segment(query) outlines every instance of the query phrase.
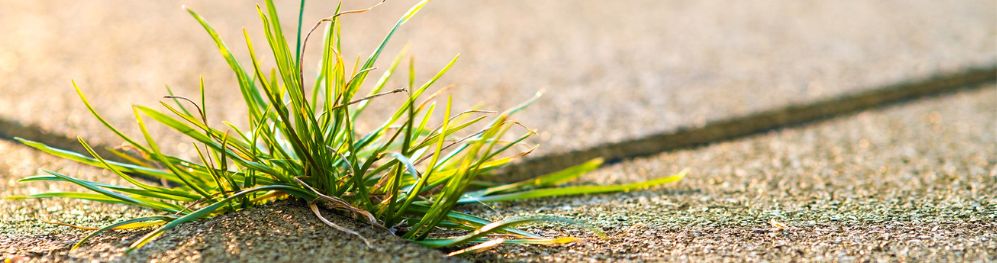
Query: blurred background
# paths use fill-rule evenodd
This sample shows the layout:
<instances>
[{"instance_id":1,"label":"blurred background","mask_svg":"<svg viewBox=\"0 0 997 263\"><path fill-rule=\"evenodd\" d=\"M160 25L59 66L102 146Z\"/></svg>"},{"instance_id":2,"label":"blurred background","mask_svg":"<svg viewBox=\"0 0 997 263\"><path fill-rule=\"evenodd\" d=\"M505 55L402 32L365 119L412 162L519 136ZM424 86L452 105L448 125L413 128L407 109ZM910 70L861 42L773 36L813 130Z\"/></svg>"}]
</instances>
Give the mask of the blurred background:
<instances>
[{"instance_id":1,"label":"blurred background","mask_svg":"<svg viewBox=\"0 0 997 263\"><path fill-rule=\"evenodd\" d=\"M434 0L397 34L378 66L384 68L399 49L408 44L417 64L418 80L426 80L458 52L462 57L438 86L455 85L451 92L459 109L483 104L485 109L500 110L518 104L544 89L547 95L517 118L542 132L534 141L543 144L539 153L556 152L688 126L702 125L705 121L796 103L801 103L900 80L997 61L997 8L994 1L618 1ZM69 80L76 80L101 112L129 133L136 134L130 104L156 105L170 85L179 95L196 97L198 77L203 76L208 86L208 109L211 119L244 122L244 109L233 76L209 37L180 6L186 5L201 13L218 31L245 65L250 65L240 29L247 28L259 54L266 48L253 1L133 1L119 0L77 1L65 0L21 1L1 0L0 5L0 113L0 117L107 144L120 142L94 122L73 92ZM348 15L344 20L345 54L348 58L366 58L397 18L417 1L392 0L365 14ZM333 13L336 1L308 1L304 17L306 28ZM277 0L283 12L282 21L286 32L294 32L298 1ZM321 38L319 33L306 52L305 65L317 63ZM364 8L378 1L346 1L344 9ZM401 88L403 77L391 84Z\"/></svg>"}]
</instances>

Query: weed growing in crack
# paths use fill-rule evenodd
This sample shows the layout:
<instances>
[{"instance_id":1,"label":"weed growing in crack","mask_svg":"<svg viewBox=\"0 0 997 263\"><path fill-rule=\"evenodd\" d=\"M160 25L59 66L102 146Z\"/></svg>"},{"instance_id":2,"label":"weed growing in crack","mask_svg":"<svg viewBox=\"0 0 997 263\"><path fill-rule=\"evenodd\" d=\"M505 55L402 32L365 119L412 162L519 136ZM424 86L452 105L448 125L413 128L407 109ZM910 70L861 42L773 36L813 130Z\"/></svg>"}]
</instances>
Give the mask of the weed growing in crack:
<instances>
[{"instance_id":1,"label":"weed growing in crack","mask_svg":"<svg viewBox=\"0 0 997 263\"><path fill-rule=\"evenodd\" d=\"M90 113L138 153L134 155L110 148L117 156L112 160L100 155L81 138L86 154L51 147L42 143L20 139L21 143L53 155L113 172L132 185L124 186L82 180L48 169L41 175L22 178L22 182L64 181L81 186L93 192L51 192L13 198L72 198L135 206L158 211L161 215L124 220L96 230L73 246L77 248L92 236L113 229L157 227L129 246L129 251L139 248L177 225L283 199L301 200L325 224L368 241L353 230L336 225L321 216L318 204L353 215L374 226L431 248L464 247L455 253L482 250L502 244L558 244L576 240L569 237L545 237L514 228L520 224L534 222L559 222L586 226L581 221L555 216L510 217L496 222L453 210L456 205L635 190L678 181L685 172L648 181L618 185L560 186L599 166L601 159L521 182L502 184L484 180L506 165L530 152L511 152L535 132L510 133L520 127L509 117L527 106L529 102L497 114L471 110L454 112L451 98L440 99L439 92L427 95L434 83L455 64L456 57L425 83L416 86L411 67L406 88L384 91L404 55L399 54L372 85L369 95L357 96L393 34L429 1L420 1L405 13L363 63L347 66L341 54L341 15L365 10L341 11L338 7L331 17L322 20L302 39L300 12L294 48L289 46L272 0L268 0L257 8L277 69L263 69L248 34L244 33L251 60L250 67L243 67L212 27L196 12L188 10L210 35L237 78L247 111L248 127L242 128L227 122L224 128L208 125L202 80L200 103L170 93L161 104L162 110L133 105L133 111L145 143L126 135L98 114L78 87L77 92ZM188 160L163 153L145 125L149 119L173 129L192 139L198 159ZM370 103L380 96L392 93L403 94L408 98L396 108L392 116L367 132L355 127ZM321 61L314 83L306 83L302 68L302 51L312 33L325 24ZM442 123L430 123L431 117L442 107ZM160 185L143 180L152 179L168 182Z\"/></svg>"}]
</instances>

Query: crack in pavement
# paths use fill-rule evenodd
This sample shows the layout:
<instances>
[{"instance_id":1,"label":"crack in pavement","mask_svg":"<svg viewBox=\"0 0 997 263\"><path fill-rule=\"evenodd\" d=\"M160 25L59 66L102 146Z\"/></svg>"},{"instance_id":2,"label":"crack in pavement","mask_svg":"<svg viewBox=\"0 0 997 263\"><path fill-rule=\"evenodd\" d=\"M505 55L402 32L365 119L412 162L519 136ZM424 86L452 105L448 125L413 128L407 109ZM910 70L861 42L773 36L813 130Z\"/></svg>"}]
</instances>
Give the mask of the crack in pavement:
<instances>
[{"instance_id":1,"label":"crack in pavement","mask_svg":"<svg viewBox=\"0 0 997 263\"><path fill-rule=\"evenodd\" d=\"M597 158L603 158L607 163L615 163L628 159L646 156L682 149L693 148L715 143L733 140L774 130L796 127L851 115L862 111L882 108L920 99L931 98L960 91L981 88L988 83L997 82L997 64L970 66L956 72L940 73L921 79L910 79L857 92L845 94L800 104L793 104L773 109L711 121L700 127L686 127L617 142L610 142L576 150L533 157L506 167L503 178L522 179L553 172Z\"/></svg>"},{"instance_id":2,"label":"crack in pavement","mask_svg":"<svg viewBox=\"0 0 997 263\"><path fill-rule=\"evenodd\" d=\"M502 178L520 179L557 171L596 158L603 158L608 163L615 163L627 159L732 140L779 129L790 128L850 115L867 110L881 108L921 99L982 87L988 83L997 82L997 63L970 67L956 72L940 73L921 79L912 79L801 104L795 104L745 115L716 120L699 127L687 127L616 142L609 142L581 149L529 158L506 167L502 173L510 176ZM56 147L81 152L85 151L74 138L45 130L35 125L27 125L0 117L0 139L11 140L18 137L47 144ZM100 155L116 160L107 145L93 145Z\"/></svg>"}]
</instances>

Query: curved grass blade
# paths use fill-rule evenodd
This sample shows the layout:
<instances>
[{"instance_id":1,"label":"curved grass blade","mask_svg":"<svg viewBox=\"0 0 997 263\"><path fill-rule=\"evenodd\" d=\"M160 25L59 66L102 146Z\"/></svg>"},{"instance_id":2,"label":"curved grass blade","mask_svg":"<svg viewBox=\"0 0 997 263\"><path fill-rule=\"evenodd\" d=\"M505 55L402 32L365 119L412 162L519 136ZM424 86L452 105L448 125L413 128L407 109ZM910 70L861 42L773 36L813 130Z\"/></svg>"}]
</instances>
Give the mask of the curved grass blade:
<instances>
[{"instance_id":1,"label":"curved grass blade","mask_svg":"<svg viewBox=\"0 0 997 263\"><path fill-rule=\"evenodd\" d=\"M19 137L13 139L25 145L57 157L73 161L90 166L102 168L103 164L95 159L75 152L52 147L42 143L28 140ZM126 173L132 173L141 174L153 178L166 180L173 183L181 183L181 180L173 174L163 170L146 167L130 164L121 163L107 160L105 162Z\"/></svg>"},{"instance_id":2,"label":"curved grass blade","mask_svg":"<svg viewBox=\"0 0 997 263\"><path fill-rule=\"evenodd\" d=\"M185 201L193 201L197 200L197 195L192 193L187 194L195 197L190 198L182 196L163 194L142 189L131 188L127 187L103 183L88 181L78 179L76 180L84 181L93 185L104 188L125 193L166 200ZM18 182L56 181L70 182L59 177L48 175L37 175L24 178L18 180ZM39 193L34 195L40 195Z\"/></svg>"},{"instance_id":3,"label":"curved grass blade","mask_svg":"<svg viewBox=\"0 0 997 263\"><path fill-rule=\"evenodd\" d=\"M448 253L447 256L451 257L471 252L481 252L498 246L506 242L506 239L502 238L497 238L480 243L473 246Z\"/></svg>"},{"instance_id":4,"label":"curved grass blade","mask_svg":"<svg viewBox=\"0 0 997 263\"><path fill-rule=\"evenodd\" d=\"M215 198L204 190L207 184L200 178L195 176L191 176L191 173L180 169L173 163L169 157L161 153L155 141L152 137L147 128L141 115L139 106L133 106L133 114L135 117L137 123L151 150L150 155L174 174L182 183L196 192L205 198L211 200ZM185 178L189 176L191 178Z\"/></svg>"},{"instance_id":5,"label":"curved grass blade","mask_svg":"<svg viewBox=\"0 0 997 263\"><path fill-rule=\"evenodd\" d=\"M148 217L143 217L131 219L115 223L101 228L97 230L90 233L74 244L70 249L71 251L78 248L88 240L93 237L103 232L115 229L122 229L122 227L128 228L126 226L138 223L161 222L167 222L174 219L176 217L168 216L150 216ZM148 224L143 226L149 226Z\"/></svg>"},{"instance_id":6,"label":"curved grass blade","mask_svg":"<svg viewBox=\"0 0 997 263\"><path fill-rule=\"evenodd\" d=\"M462 236L452 238L440 239L426 239L415 242L434 248L456 246L464 244L487 235L513 226L527 223L544 222L555 222L581 226L591 231L602 238L605 234L601 229L581 221L564 217L543 215L538 216L520 216L508 218L485 225L472 232Z\"/></svg>"},{"instance_id":7,"label":"curved grass blade","mask_svg":"<svg viewBox=\"0 0 997 263\"><path fill-rule=\"evenodd\" d=\"M118 199L106 196L106 195L95 193L71 192L46 192L36 194L11 196L5 197L5 199L12 200L32 199L53 198L68 198L101 202L116 204L132 204L132 203Z\"/></svg>"},{"instance_id":8,"label":"curved grass blade","mask_svg":"<svg viewBox=\"0 0 997 263\"><path fill-rule=\"evenodd\" d=\"M367 75L367 69L372 68L374 64L387 44L399 27L407 22L427 4L430 0L422 0L414 5L398 20L385 37L380 44L374 51L362 66L362 70L350 81L351 85L347 87L346 91L351 95L359 86L363 82Z\"/></svg>"},{"instance_id":9,"label":"curved grass blade","mask_svg":"<svg viewBox=\"0 0 997 263\"><path fill-rule=\"evenodd\" d=\"M676 174L642 182L628 184L610 185L577 186L567 187L537 189L510 193L505 194L489 195L478 197L469 196L461 199L457 202L463 204L469 203L503 201L521 200L548 197L592 194L618 192L626 192L636 190L644 189L664 184L673 183L681 180L687 173L687 169Z\"/></svg>"},{"instance_id":10,"label":"curved grass blade","mask_svg":"<svg viewBox=\"0 0 997 263\"><path fill-rule=\"evenodd\" d=\"M464 223L466 225L470 225L476 227L480 227L492 223L491 221L486 219L469 214L455 211L450 211L444 216L450 220ZM513 228L504 229L505 233L517 235L530 238L542 238L535 234L517 229ZM429 210L428 206L416 204L413 203L409 208L408 212L412 212L416 214L421 214L425 213Z\"/></svg>"},{"instance_id":11,"label":"curved grass blade","mask_svg":"<svg viewBox=\"0 0 997 263\"><path fill-rule=\"evenodd\" d=\"M42 170L46 173L60 178L64 180L78 185L111 198L135 205L146 207L157 210L165 211L174 213L179 212L183 208L176 205L140 198L128 196L108 190L96 185L90 183L86 181L80 180L49 170Z\"/></svg>"},{"instance_id":12,"label":"curved grass blade","mask_svg":"<svg viewBox=\"0 0 997 263\"><path fill-rule=\"evenodd\" d=\"M105 169L111 171L128 182L147 191L193 199L198 197L196 194L191 194L186 192L162 187L154 186L143 183L120 171L110 164L93 150L91 146L80 137L78 140L87 152L97 160L103 164Z\"/></svg>"},{"instance_id":13,"label":"curved grass blade","mask_svg":"<svg viewBox=\"0 0 997 263\"><path fill-rule=\"evenodd\" d=\"M565 183L575 179L584 174L592 171L600 167L604 160L600 158L596 158L582 164L570 167L560 171L537 177L533 179L488 188L466 194L469 197L490 195L495 193L508 192L512 192L531 187L544 187L557 185Z\"/></svg>"},{"instance_id":14,"label":"curved grass blade","mask_svg":"<svg viewBox=\"0 0 997 263\"><path fill-rule=\"evenodd\" d=\"M74 88L81 100L94 117L106 127L121 138L133 146L140 150L144 152L149 152L146 148L132 139L116 128L108 122L98 113L97 113L75 81L71 81Z\"/></svg>"},{"instance_id":15,"label":"curved grass blade","mask_svg":"<svg viewBox=\"0 0 997 263\"><path fill-rule=\"evenodd\" d=\"M265 104L259 93L253 81L236 59L232 53L213 27L212 27L197 13L189 8L185 8L192 17L194 17L210 36L217 46L220 53L235 74L240 86L240 90L246 103L250 115L249 123L252 124L264 117L261 113L265 107Z\"/></svg>"}]
</instances>

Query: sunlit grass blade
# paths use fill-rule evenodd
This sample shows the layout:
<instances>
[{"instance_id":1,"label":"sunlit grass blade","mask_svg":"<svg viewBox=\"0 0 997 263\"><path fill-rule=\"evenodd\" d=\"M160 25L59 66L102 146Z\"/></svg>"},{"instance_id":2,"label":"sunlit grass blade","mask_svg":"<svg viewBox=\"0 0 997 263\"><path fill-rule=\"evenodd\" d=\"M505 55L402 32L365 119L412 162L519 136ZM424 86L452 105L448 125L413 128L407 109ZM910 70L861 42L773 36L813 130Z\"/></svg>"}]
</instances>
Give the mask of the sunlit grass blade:
<instances>
[{"instance_id":1,"label":"sunlit grass blade","mask_svg":"<svg viewBox=\"0 0 997 263\"><path fill-rule=\"evenodd\" d=\"M405 237L418 240L426 237L429 233L443 218L446 212L452 209L459 199L460 195L467 189L469 182L476 176L476 171L485 160L476 159L480 154L487 155L488 149L483 153L478 153L484 148L490 148L491 146L484 143L484 141L477 141L471 145L469 150L460 162L459 170L447 182L429 210L415 226L411 232L405 234ZM481 135L481 138L488 139L498 135L503 128L505 115L501 117Z\"/></svg>"},{"instance_id":2,"label":"sunlit grass blade","mask_svg":"<svg viewBox=\"0 0 997 263\"><path fill-rule=\"evenodd\" d=\"M151 208L153 209L171 212L179 212L183 208L178 206L161 202L129 196L105 189L104 188L85 181L76 179L59 173L54 171L42 170L44 172L85 188L111 198L116 199L129 204Z\"/></svg>"},{"instance_id":3,"label":"sunlit grass blade","mask_svg":"<svg viewBox=\"0 0 997 263\"><path fill-rule=\"evenodd\" d=\"M602 158L597 158L579 165L573 166L550 174L544 175L531 179L515 183L501 185L484 189L466 194L466 196L482 196L497 193L515 191L530 187L542 187L558 185L572 180L584 174L599 168L603 162Z\"/></svg>"},{"instance_id":4,"label":"sunlit grass blade","mask_svg":"<svg viewBox=\"0 0 997 263\"><path fill-rule=\"evenodd\" d=\"M498 239L493 239L482 242L473 246L458 250L447 254L449 256L455 256L467 253L475 252L479 252L491 249L496 247L506 242L506 239L502 238L496 238Z\"/></svg>"},{"instance_id":5,"label":"sunlit grass blade","mask_svg":"<svg viewBox=\"0 0 997 263\"><path fill-rule=\"evenodd\" d=\"M191 176L191 173L180 169L172 162L169 157L162 154L147 128L139 112L140 112L139 107L133 107L133 114L140 129L151 151L150 154L158 163L164 166L176 176L183 184L196 192L205 198L211 200L215 197L208 193L203 188L207 185L202 178Z\"/></svg>"},{"instance_id":6,"label":"sunlit grass blade","mask_svg":"<svg viewBox=\"0 0 997 263\"><path fill-rule=\"evenodd\" d=\"M250 75L246 73L227 46L213 27L208 24L203 17L191 9L187 8L188 13L197 20L197 21L212 38L222 56L235 74L240 87L240 91L242 94L249 112L249 122L253 123L263 117L261 113L264 109L264 103Z\"/></svg>"},{"instance_id":7,"label":"sunlit grass blade","mask_svg":"<svg viewBox=\"0 0 997 263\"><path fill-rule=\"evenodd\" d=\"M394 74L395 70L402 60L402 58L406 55L408 47L406 46L399 52L388 67L382 74L381 76L375 84L373 89L370 91L368 96L372 96L382 91L387 84L389 80ZM353 112L352 118L356 119L361 115L370 104L371 100L366 100L361 102L360 102L356 108Z\"/></svg>"},{"instance_id":8,"label":"sunlit grass blade","mask_svg":"<svg viewBox=\"0 0 997 263\"><path fill-rule=\"evenodd\" d=\"M473 240L501 230L507 228L526 223L549 222L555 222L581 226L596 234L598 236L605 236L602 230L596 227L581 221L564 217L554 216L525 216L521 217L512 217L498 221L483 226L472 232L462 236L452 238L440 239L429 239L418 241L421 244L431 247L444 247L457 246L469 242Z\"/></svg>"},{"instance_id":9,"label":"sunlit grass blade","mask_svg":"<svg viewBox=\"0 0 997 263\"><path fill-rule=\"evenodd\" d=\"M66 150L55 148L41 143L20 138L14 138L19 142L25 145L57 157L96 167L103 167L105 164L93 158L82 154ZM143 175L151 178L162 179L175 183L181 183L181 180L171 173L160 169L137 165L120 163L108 160L105 160L105 162L127 173L134 173Z\"/></svg>"},{"instance_id":10,"label":"sunlit grass blade","mask_svg":"<svg viewBox=\"0 0 997 263\"><path fill-rule=\"evenodd\" d=\"M372 68L384 49L399 27L407 22L427 4L430 0L422 0L414 5L398 20L372 54L371 54L363 65L362 69L367 69ZM356 91L359 86L364 80L367 75L367 71L363 70L350 81L351 85L346 90L349 95Z\"/></svg>"},{"instance_id":11,"label":"sunlit grass blade","mask_svg":"<svg viewBox=\"0 0 997 263\"><path fill-rule=\"evenodd\" d=\"M129 225L133 225L137 223L156 223L161 224L170 221L176 217L170 216L150 216L148 217L142 217L126 220L109 225L103 227L90 233L75 243L73 245L69 250L74 250L78 248L87 241L93 237L99 234L110 230L123 229L128 229L133 227L128 227ZM152 226L147 224L141 226Z\"/></svg>"},{"instance_id":12,"label":"sunlit grass blade","mask_svg":"<svg viewBox=\"0 0 997 263\"><path fill-rule=\"evenodd\" d=\"M114 166L110 164L94 151L90 145L85 142L81 137L77 139L87 152L103 165L105 169L111 171L131 184L150 192L165 194L186 198L196 198L196 195L190 194L185 191L181 191L168 188L150 185L139 181L115 168Z\"/></svg>"},{"instance_id":13,"label":"sunlit grass blade","mask_svg":"<svg viewBox=\"0 0 997 263\"><path fill-rule=\"evenodd\" d=\"M548 188L529 190L504 194L488 195L477 197L470 197L462 198L459 203L493 202L498 201L505 201L522 200L547 197L593 194L617 192L625 192L649 188L656 186L680 181L687 173L686 169L676 174L641 182L627 184L611 185L596 185L574 186L552 188Z\"/></svg>"},{"instance_id":14,"label":"sunlit grass blade","mask_svg":"<svg viewBox=\"0 0 997 263\"><path fill-rule=\"evenodd\" d=\"M114 191L135 195L164 200L185 201L195 201L198 197L195 193L187 192L183 189L177 188L173 188L174 191L185 192L182 194L167 194L141 189L90 181L78 179L92 185ZM36 175L19 179L18 182L41 182L45 181L58 182L70 182L60 177L49 175ZM49 193L32 194L31 196L46 197L55 197L53 196L45 196Z\"/></svg>"},{"instance_id":15,"label":"sunlit grass blade","mask_svg":"<svg viewBox=\"0 0 997 263\"><path fill-rule=\"evenodd\" d=\"M491 221L480 217L465 213L454 211L448 211L445 217L449 220L461 222L463 224L473 226L476 228L492 223ZM531 238L541 238L538 235L528 232L513 228L506 228L502 230L508 233ZM428 206L413 203L408 209L407 212L418 214L422 214L428 212L429 208Z\"/></svg>"},{"instance_id":16,"label":"sunlit grass blade","mask_svg":"<svg viewBox=\"0 0 997 263\"><path fill-rule=\"evenodd\" d=\"M133 204L133 203L119 199L114 198L103 194L95 193L69 192L46 192L36 194L26 195L8 196L4 199L13 200L33 199L56 198L67 198L100 202L116 204Z\"/></svg>"},{"instance_id":17,"label":"sunlit grass blade","mask_svg":"<svg viewBox=\"0 0 997 263\"><path fill-rule=\"evenodd\" d=\"M111 131L130 144L140 150L144 152L148 152L148 150L140 144L116 128L104 119L93 107L74 80L72 83L77 94L88 110L93 116L107 128Z\"/></svg>"}]
</instances>

